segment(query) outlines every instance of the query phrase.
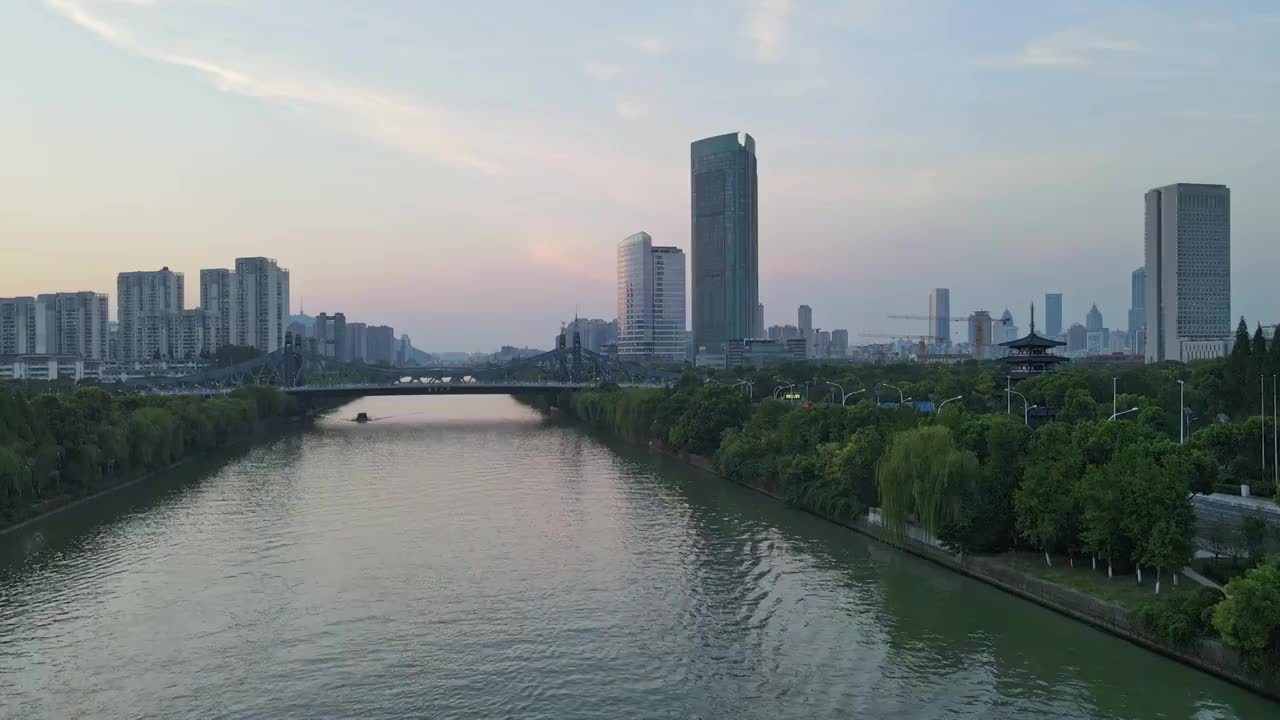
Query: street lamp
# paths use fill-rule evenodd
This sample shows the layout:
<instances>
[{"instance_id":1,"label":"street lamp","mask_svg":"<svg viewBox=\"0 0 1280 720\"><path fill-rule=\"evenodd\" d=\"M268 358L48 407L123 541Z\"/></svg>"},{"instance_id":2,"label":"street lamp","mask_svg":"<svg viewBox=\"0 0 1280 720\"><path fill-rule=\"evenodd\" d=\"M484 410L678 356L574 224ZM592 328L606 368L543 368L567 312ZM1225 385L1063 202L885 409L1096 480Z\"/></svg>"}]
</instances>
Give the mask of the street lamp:
<instances>
[{"instance_id":1,"label":"street lamp","mask_svg":"<svg viewBox=\"0 0 1280 720\"><path fill-rule=\"evenodd\" d=\"M1180 387L1180 400L1179 427L1180 445L1185 444L1186 409L1185 402L1185 382L1180 379L1176 381Z\"/></svg>"},{"instance_id":2,"label":"street lamp","mask_svg":"<svg viewBox=\"0 0 1280 720\"><path fill-rule=\"evenodd\" d=\"M1040 407L1037 405L1029 407L1027 398L1021 393L1010 389L1006 389L1007 397L1011 400L1012 395L1016 395L1020 397L1024 404L1024 425L1029 425L1029 410L1033 407Z\"/></svg>"},{"instance_id":3,"label":"street lamp","mask_svg":"<svg viewBox=\"0 0 1280 720\"><path fill-rule=\"evenodd\" d=\"M1135 412L1141 409L1138 407L1133 407L1133 408L1115 413L1110 417L1108 421L1114 420L1119 417Z\"/></svg>"},{"instance_id":4,"label":"street lamp","mask_svg":"<svg viewBox=\"0 0 1280 720\"><path fill-rule=\"evenodd\" d=\"M847 399L851 396L866 392L866 388L862 388L862 389L850 392L842 396L842 406L847 405Z\"/></svg>"},{"instance_id":5,"label":"street lamp","mask_svg":"<svg viewBox=\"0 0 1280 720\"><path fill-rule=\"evenodd\" d=\"M881 382L880 385L893 389L897 391L899 395L900 404L905 402L902 389L896 386L887 383Z\"/></svg>"},{"instance_id":6,"label":"street lamp","mask_svg":"<svg viewBox=\"0 0 1280 720\"><path fill-rule=\"evenodd\" d=\"M748 390L748 394L749 400L753 400L753 390L754 382L746 379L742 379L734 383L731 387L736 387L740 385L746 385Z\"/></svg>"},{"instance_id":7,"label":"street lamp","mask_svg":"<svg viewBox=\"0 0 1280 720\"><path fill-rule=\"evenodd\" d=\"M1117 382L1118 378L1113 377L1113 413L1112 418L1116 417L1117 407Z\"/></svg>"},{"instance_id":8,"label":"street lamp","mask_svg":"<svg viewBox=\"0 0 1280 720\"><path fill-rule=\"evenodd\" d=\"M780 399L780 393L785 390L789 390L794 387L795 387L795 383L788 383L776 387L773 394L776 399Z\"/></svg>"},{"instance_id":9,"label":"street lamp","mask_svg":"<svg viewBox=\"0 0 1280 720\"><path fill-rule=\"evenodd\" d=\"M945 400L939 405L937 409L937 413L940 414L943 408L946 404L955 400L963 399L963 395L958 395L956 396Z\"/></svg>"},{"instance_id":10,"label":"street lamp","mask_svg":"<svg viewBox=\"0 0 1280 720\"><path fill-rule=\"evenodd\" d=\"M842 385L838 383L831 381L823 381L828 385L832 386L838 389L842 398L844 395L844 390Z\"/></svg>"}]
</instances>

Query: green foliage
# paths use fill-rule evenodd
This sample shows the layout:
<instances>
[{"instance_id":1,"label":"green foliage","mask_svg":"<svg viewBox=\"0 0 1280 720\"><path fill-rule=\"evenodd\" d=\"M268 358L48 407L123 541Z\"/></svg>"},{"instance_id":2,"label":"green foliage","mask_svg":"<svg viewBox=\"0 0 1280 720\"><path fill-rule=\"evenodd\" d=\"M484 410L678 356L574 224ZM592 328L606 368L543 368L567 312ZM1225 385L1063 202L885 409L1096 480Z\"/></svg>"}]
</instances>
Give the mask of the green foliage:
<instances>
[{"instance_id":1,"label":"green foliage","mask_svg":"<svg viewBox=\"0 0 1280 720\"><path fill-rule=\"evenodd\" d=\"M33 512L33 507L45 501L87 494L118 478L161 468L194 452L212 450L250 433L257 418L296 412L296 403L271 388L245 388L227 396L210 399L158 397L139 398L114 395L98 387L84 387L65 394L42 394L31 399L11 385L0 385L0 523L16 520Z\"/></svg>"},{"instance_id":2,"label":"green foliage","mask_svg":"<svg viewBox=\"0 0 1280 720\"><path fill-rule=\"evenodd\" d=\"M1052 422L1039 430L1031 444L1022 485L1015 492L1014 502L1017 529L1021 537L1046 553L1051 553L1072 542L1077 529L1081 526L1080 510L1076 488L1084 472L1083 456L1074 445L1070 427Z\"/></svg>"},{"instance_id":3,"label":"green foliage","mask_svg":"<svg viewBox=\"0 0 1280 720\"><path fill-rule=\"evenodd\" d=\"M1211 629L1216 605L1222 598L1222 594L1210 588L1196 587L1185 591L1156 596L1139 606L1137 610L1137 618L1145 629L1164 640L1177 644L1185 644L1204 634Z\"/></svg>"},{"instance_id":4,"label":"green foliage","mask_svg":"<svg viewBox=\"0 0 1280 720\"><path fill-rule=\"evenodd\" d=\"M912 518L929 534L938 537L944 527L954 522L960 515L961 503L979 476L979 464L973 453L957 447L949 430L940 426L926 426L896 434L876 467L876 474L882 520L888 537L900 542L906 535L906 527Z\"/></svg>"},{"instance_id":5,"label":"green foliage","mask_svg":"<svg viewBox=\"0 0 1280 720\"><path fill-rule=\"evenodd\" d=\"M1226 644L1239 650L1246 659L1256 666L1275 660L1280 653L1280 565L1273 561L1253 568L1243 576L1230 581L1226 587L1227 597L1216 606L1213 616L1213 625Z\"/></svg>"}]
</instances>

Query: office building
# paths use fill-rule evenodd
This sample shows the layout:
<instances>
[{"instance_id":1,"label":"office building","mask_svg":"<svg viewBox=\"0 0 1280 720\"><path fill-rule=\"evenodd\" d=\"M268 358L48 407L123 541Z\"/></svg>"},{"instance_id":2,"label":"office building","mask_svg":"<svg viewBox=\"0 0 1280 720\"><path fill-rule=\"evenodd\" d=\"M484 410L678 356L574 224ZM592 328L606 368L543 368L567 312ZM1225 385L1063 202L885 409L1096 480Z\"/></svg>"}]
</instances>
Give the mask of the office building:
<instances>
[{"instance_id":1,"label":"office building","mask_svg":"<svg viewBox=\"0 0 1280 720\"><path fill-rule=\"evenodd\" d=\"M1062 293L1049 293L1045 295L1045 337L1052 339L1056 338L1062 335L1063 330L1062 323Z\"/></svg>"},{"instance_id":2,"label":"office building","mask_svg":"<svg viewBox=\"0 0 1280 720\"><path fill-rule=\"evenodd\" d=\"M1066 332L1067 341L1066 346L1068 352L1073 353L1085 352L1087 345L1087 338L1088 334L1085 326L1078 323L1073 323Z\"/></svg>"},{"instance_id":3,"label":"office building","mask_svg":"<svg viewBox=\"0 0 1280 720\"><path fill-rule=\"evenodd\" d=\"M831 331L831 355L838 357L844 357L848 354L849 342L848 329L835 329Z\"/></svg>"},{"instance_id":4,"label":"office building","mask_svg":"<svg viewBox=\"0 0 1280 720\"><path fill-rule=\"evenodd\" d=\"M1131 305L1128 316L1128 332L1132 335L1145 324L1145 268L1141 267L1133 271L1131 277Z\"/></svg>"},{"instance_id":5,"label":"office building","mask_svg":"<svg viewBox=\"0 0 1280 720\"><path fill-rule=\"evenodd\" d=\"M1002 341L994 335L994 322L989 312L985 310L977 310L968 317L968 342L972 349L973 358L980 360L999 356L999 345Z\"/></svg>"},{"instance_id":6,"label":"office building","mask_svg":"<svg viewBox=\"0 0 1280 720\"><path fill-rule=\"evenodd\" d=\"M276 260L262 257L236 258L234 275L236 312L232 344L254 347L265 353L283 348L289 313L289 271L278 266Z\"/></svg>"},{"instance_id":7,"label":"office building","mask_svg":"<svg viewBox=\"0 0 1280 720\"><path fill-rule=\"evenodd\" d=\"M944 348L950 344L950 321L949 288L937 288L930 292L929 301L929 332L933 337L935 342Z\"/></svg>"},{"instance_id":8,"label":"office building","mask_svg":"<svg viewBox=\"0 0 1280 720\"><path fill-rule=\"evenodd\" d=\"M802 337L807 337L811 336L814 329L812 308L807 305L800 305L798 311L798 325Z\"/></svg>"},{"instance_id":9,"label":"office building","mask_svg":"<svg viewBox=\"0 0 1280 720\"><path fill-rule=\"evenodd\" d=\"M627 237L618 246L617 276L618 328L617 346L619 358L658 362L682 362L686 359L685 284L685 262L683 250L673 247L654 247L649 233L641 232Z\"/></svg>"},{"instance_id":10,"label":"office building","mask_svg":"<svg viewBox=\"0 0 1280 720\"><path fill-rule=\"evenodd\" d=\"M748 134L740 144L737 132L697 141L691 144L691 228L693 333L695 348L720 353L726 340L748 338L752 332L758 300L758 210L757 163L754 139Z\"/></svg>"},{"instance_id":11,"label":"office building","mask_svg":"<svg viewBox=\"0 0 1280 720\"><path fill-rule=\"evenodd\" d=\"M1144 299L1146 338L1145 356L1147 362L1201 359L1224 354L1231 334L1230 189L1223 185L1179 183L1150 190L1145 196L1145 256Z\"/></svg>"},{"instance_id":12,"label":"office building","mask_svg":"<svg viewBox=\"0 0 1280 720\"><path fill-rule=\"evenodd\" d=\"M201 269L200 274L200 307L204 312L216 317L216 336L206 339L206 343L215 352L219 347L232 344L232 338L238 317L238 304L235 300L236 292L234 281L235 275L230 269Z\"/></svg>"},{"instance_id":13,"label":"office building","mask_svg":"<svg viewBox=\"0 0 1280 720\"><path fill-rule=\"evenodd\" d=\"M184 309L185 291L183 274L173 272L166 266L158 271L140 271L119 273L117 279L117 317L120 329L120 361L137 362L168 358L172 347L170 334L175 322L174 317Z\"/></svg>"},{"instance_id":14,"label":"office building","mask_svg":"<svg viewBox=\"0 0 1280 720\"><path fill-rule=\"evenodd\" d=\"M1104 326L1103 316L1094 303L1086 316L1086 321L1085 326L1087 331L1092 332L1101 332Z\"/></svg>"},{"instance_id":15,"label":"office building","mask_svg":"<svg viewBox=\"0 0 1280 720\"><path fill-rule=\"evenodd\" d=\"M396 341L394 330L391 326L368 326L366 330L366 360L369 364L382 365L391 365L395 359Z\"/></svg>"},{"instance_id":16,"label":"office building","mask_svg":"<svg viewBox=\"0 0 1280 720\"><path fill-rule=\"evenodd\" d=\"M321 313L315 317L314 334L317 341L316 350L320 355L346 362L350 361L350 346L347 334L347 325L344 313L339 312L332 315Z\"/></svg>"},{"instance_id":17,"label":"office building","mask_svg":"<svg viewBox=\"0 0 1280 720\"><path fill-rule=\"evenodd\" d=\"M756 309L755 318L753 328L753 337L757 339L764 338L764 311L765 309L763 303L758 303Z\"/></svg>"}]
</instances>

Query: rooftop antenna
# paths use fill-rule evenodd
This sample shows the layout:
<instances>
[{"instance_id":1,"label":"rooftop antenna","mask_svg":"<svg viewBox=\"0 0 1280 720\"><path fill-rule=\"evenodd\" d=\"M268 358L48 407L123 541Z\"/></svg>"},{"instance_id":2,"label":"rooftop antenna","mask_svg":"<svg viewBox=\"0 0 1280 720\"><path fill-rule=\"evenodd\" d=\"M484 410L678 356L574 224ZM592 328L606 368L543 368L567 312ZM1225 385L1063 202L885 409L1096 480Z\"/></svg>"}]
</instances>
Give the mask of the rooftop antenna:
<instances>
[{"instance_id":1,"label":"rooftop antenna","mask_svg":"<svg viewBox=\"0 0 1280 720\"><path fill-rule=\"evenodd\" d=\"M1034 300L1031 304L1030 315L1030 332L1033 336L1035 333L1035 321Z\"/></svg>"}]
</instances>

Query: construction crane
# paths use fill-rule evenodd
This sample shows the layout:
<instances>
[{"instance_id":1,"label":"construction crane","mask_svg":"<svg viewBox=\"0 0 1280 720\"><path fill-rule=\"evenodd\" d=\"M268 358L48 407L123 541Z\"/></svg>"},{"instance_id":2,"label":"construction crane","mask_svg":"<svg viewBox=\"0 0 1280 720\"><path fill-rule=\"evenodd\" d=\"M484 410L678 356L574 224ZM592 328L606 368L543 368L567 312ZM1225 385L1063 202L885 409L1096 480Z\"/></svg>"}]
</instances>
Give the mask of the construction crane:
<instances>
[{"instance_id":1,"label":"construction crane","mask_svg":"<svg viewBox=\"0 0 1280 720\"><path fill-rule=\"evenodd\" d=\"M900 314L902 315L888 315L890 319L921 320L933 322L939 321L950 322L969 322L977 317L980 312L993 324L998 322L1003 325L1007 325L1012 322L1011 318L1002 317L998 318L991 317L985 310L980 310L968 316L961 317L955 316L939 316ZM983 331L982 324L980 323L974 328L970 328L974 331L974 356L980 360L984 357L984 347L990 340ZM935 342L942 342L944 338L934 337Z\"/></svg>"},{"instance_id":2,"label":"construction crane","mask_svg":"<svg viewBox=\"0 0 1280 720\"><path fill-rule=\"evenodd\" d=\"M934 336L914 334L896 334L874 333L858 333L858 337L876 338L918 341L917 354L922 362L926 361L928 356L928 346L930 342L935 342L941 339Z\"/></svg>"}]
</instances>

